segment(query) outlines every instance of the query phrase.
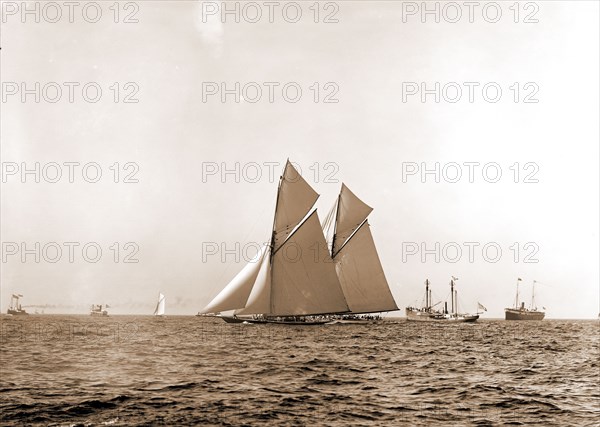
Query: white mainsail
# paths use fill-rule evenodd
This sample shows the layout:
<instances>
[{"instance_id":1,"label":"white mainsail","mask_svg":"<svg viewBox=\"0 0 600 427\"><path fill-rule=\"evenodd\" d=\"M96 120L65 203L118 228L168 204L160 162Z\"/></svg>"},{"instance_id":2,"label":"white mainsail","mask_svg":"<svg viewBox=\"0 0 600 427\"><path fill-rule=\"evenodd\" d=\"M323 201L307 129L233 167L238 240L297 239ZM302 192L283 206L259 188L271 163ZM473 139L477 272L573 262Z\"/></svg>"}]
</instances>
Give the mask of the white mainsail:
<instances>
[{"instance_id":1,"label":"white mainsail","mask_svg":"<svg viewBox=\"0 0 600 427\"><path fill-rule=\"evenodd\" d=\"M154 315L159 316L163 316L165 313L165 295L159 292L159 297L156 308L155 307Z\"/></svg>"},{"instance_id":2,"label":"white mainsail","mask_svg":"<svg viewBox=\"0 0 600 427\"><path fill-rule=\"evenodd\" d=\"M234 309L236 314L260 314L270 316L293 316L340 313L349 311L344 295L325 241L316 210L307 215L318 198L317 194L288 161L280 181L271 243L263 248L260 258L252 261L204 308L203 313L213 313Z\"/></svg>"},{"instance_id":3,"label":"white mainsail","mask_svg":"<svg viewBox=\"0 0 600 427\"><path fill-rule=\"evenodd\" d=\"M313 211L309 216L279 248L273 255L270 271L266 276L270 278L270 287L264 282L254 288L258 290L255 300L237 314L265 314L274 316L327 314L348 312L349 309L332 261L327 250L326 244L316 211Z\"/></svg>"},{"instance_id":4,"label":"white mainsail","mask_svg":"<svg viewBox=\"0 0 600 427\"><path fill-rule=\"evenodd\" d=\"M389 288L368 223L367 218L372 209L355 196L346 186L342 185L340 196L338 200L338 214L336 220L336 230L332 247L333 258L335 263L338 276L348 305L352 313L368 313L399 310Z\"/></svg>"},{"instance_id":5,"label":"white mainsail","mask_svg":"<svg viewBox=\"0 0 600 427\"><path fill-rule=\"evenodd\" d=\"M308 315L347 312L349 309L332 261L329 254L325 240L316 211L314 211L292 236L283 244L280 250L276 252L273 259L272 304L272 314L281 315L298 313Z\"/></svg>"}]
</instances>

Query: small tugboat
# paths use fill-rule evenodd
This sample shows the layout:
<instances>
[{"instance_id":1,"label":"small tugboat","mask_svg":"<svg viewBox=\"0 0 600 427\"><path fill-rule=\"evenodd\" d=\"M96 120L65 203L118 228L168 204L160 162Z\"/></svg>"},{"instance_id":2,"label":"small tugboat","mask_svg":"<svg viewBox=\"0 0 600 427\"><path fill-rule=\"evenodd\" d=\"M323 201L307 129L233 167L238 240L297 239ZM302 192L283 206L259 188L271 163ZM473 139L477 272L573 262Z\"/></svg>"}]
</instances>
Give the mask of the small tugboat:
<instances>
[{"instance_id":1,"label":"small tugboat","mask_svg":"<svg viewBox=\"0 0 600 427\"><path fill-rule=\"evenodd\" d=\"M545 311L539 311L535 305L535 284L537 283L534 279L532 287L532 296L530 305L529 309L525 307L525 302L521 302L519 306L519 283L521 280L521 278L517 278L517 291L515 301L515 306L512 308L505 308L505 320L543 320L545 316Z\"/></svg>"},{"instance_id":2,"label":"small tugboat","mask_svg":"<svg viewBox=\"0 0 600 427\"><path fill-rule=\"evenodd\" d=\"M431 290L429 288L429 280L425 281L426 288L425 295L425 304L422 308L406 307L407 321L433 322L474 322L479 319L479 312L476 314L458 313L458 301L457 292L455 289L455 282L458 278L452 277L450 284L451 286L451 309L449 313L446 301L444 304L444 310L434 309L440 303L432 304ZM480 303L477 307L486 310Z\"/></svg>"},{"instance_id":3,"label":"small tugboat","mask_svg":"<svg viewBox=\"0 0 600 427\"><path fill-rule=\"evenodd\" d=\"M108 316L107 308L111 308L107 305L104 305L105 309L103 309L103 305L102 304L98 305L93 305L91 306L90 313L91 316Z\"/></svg>"},{"instance_id":4,"label":"small tugboat","mask_svg":"<svg viewBox=\"0 0 600 427\"><path fill-rule=\"evenodd\" d=\"M30 314L25 311L21 306L21 305L18 299L23 297L23 295L19 294L12 294L11 299L10 305L7 311L7 314L12 315L27 315Z\"/></svg>"}]
</instances>

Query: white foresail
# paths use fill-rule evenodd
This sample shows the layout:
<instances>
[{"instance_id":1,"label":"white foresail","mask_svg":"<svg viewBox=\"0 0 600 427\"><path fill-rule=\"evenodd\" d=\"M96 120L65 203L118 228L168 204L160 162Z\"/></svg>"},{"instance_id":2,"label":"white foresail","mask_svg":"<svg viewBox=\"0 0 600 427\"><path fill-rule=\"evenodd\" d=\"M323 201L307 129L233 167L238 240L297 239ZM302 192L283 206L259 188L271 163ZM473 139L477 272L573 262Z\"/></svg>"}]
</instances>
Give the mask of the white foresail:
<instances>
[{"instance_id":1,"label":"white foresail","mask_svg":"<svg viewBox=\"0 0 600 427\"><path fill-rule=\"evenodd\" d=\"M347 312L349 310L332 261L330 257L316 211L314 211L295 231L291 237L274 253L272 263L272 277L270 298L271 302L269 315L305 315Z\"/></svg>"},{"instance_id":2,"label":"white foresail","mask_svg":"<svg viewBox=\"0 0 600 427\"><path fill-rule=\"evenodd\" d=\"M314 190L303 178L288 160L286 164L278 192L277 209L274 224L274 250L277 250L293 230L306 215L314 204L319 196Z\"/></svg>"},{"instance_id":3,"label":"white foresail","mask_svg":"<svg viewBox=\"0 0 600 427\"><path fill-rule=\"evenodd\" d=\"M165 297L166 296L161 293L159 293L159 299L157 305L155 309L154 315L163 316L165 313Z\"/></svg>"},{"instance_id":4,"label":"white foresail","mask_svg":"<svg viewBox=\"0 0 600 427\"><path fill-rule=\"evenodd\" d=\"M366 313L388 311L393 311L398 309L390 290L375 246L368 222L365 222L334 258L339 279L350 310L354 313Z\"/></svg>"},{"instance_id":5,"label":"white foresail","mask_svg":"<svg viewBox=\"0 0 600 427\"><path fill-rule=\"evenodd\" d=\"M336 228L332 251L334 256L352 234L364 221L373 209L357 198L343 183L338 202L336 222Z\"/></svg>"},{"instance_id":6,"label":"white foresail","mask_svg":"<svg viewBox=\"0 0 600 427\"><path fill-rule=\"evenodd\" d=\"M260 268L253 287L246 304L244 308L236 310L235 314L261 314L270 312L271 273L270 254L270 250L262 259Z\"/></svg>"},{"instance_id":7,"label":"white foresail","mask_svg":"<svg viewBox=\"0 0 600 427\"><path fill-rule=\"evenodd\" d=\"M261 250L229 283L200 313L213 313L244 308L247 302L260 270L264 258L269 246L265 245Z\"/></svg>"}]
</instances>

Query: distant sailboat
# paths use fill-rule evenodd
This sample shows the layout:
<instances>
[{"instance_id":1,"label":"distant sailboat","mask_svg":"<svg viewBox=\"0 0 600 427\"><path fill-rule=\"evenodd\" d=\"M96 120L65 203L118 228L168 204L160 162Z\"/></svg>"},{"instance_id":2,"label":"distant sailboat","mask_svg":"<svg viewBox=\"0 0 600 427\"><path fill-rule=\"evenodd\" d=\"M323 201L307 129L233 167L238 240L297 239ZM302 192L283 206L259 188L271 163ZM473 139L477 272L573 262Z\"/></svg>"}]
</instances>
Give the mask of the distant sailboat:
<instances>
[{"instance_id":1,"label":"distant sailboat","mask_svg":"<svg viewBox=\"0 0 600 427\"><path fill-rule=\"evenodd\" d=\"M10 304L8 310L7 309L7 314L12 315L27 315L30 313L27 313L25 309L23 309L19 301L19 299L23 297L23 295L19 294L12 294Z\"/></svg>"},{"instance_id":2,"label":"distant sailboat","mask_svg":"<svg viewBox=\"0 0 600 427\"><path fill-rule=\"evenodd\" d=\"M327 315L345 313L350 311L327 246L314 205L319 196L303 178L288 160L279 182L273 226L268 244L264 245L260 251L200 313L221 313L234 310L234 314L229 316L221 314L221 318L228 322L271 323L308 325L321 324L331 321Z\"/></svg>"},{"instance_id":3,"label":"distant sailboat","mask_svg":"<svg viewBox=\"0 0 600 427\"><path fill-rule=\"evenodd\" d=\"M332 238L331 253L347 304L350 310L349 314L333 316L333 323L360 323L366 321L380 320L381 316L375 316L371 314L398 310L397 306L388 285L377 251L368 221L368 216L373 210L352 193L343 183L335 208L335 216L334 233ZM329 221L325 220L325 228Z\"/></svg>"},{"instance_id":4,"label":"distant sailboat","mask_svg":"<svg viewBox=\"0 0 600 427\"><path fill-rule=\"evenodd\" d=\"M525 307L525 302L521 302L519 307L519 283L521 280L519 277L517 280L517 289L515 301L515 306L512 308L505 308L505 320L543 320L545 316L545 311L538 311L537 307L535 304L535 284L537 283L534 279L532 287L532 296L530 305L529 309Z\"/></svg>"},{"instance_id":5,"label":"distant sailboat","mask_svg":"<svg viewBox=\"0 0 600 427\"><path fill-rule=\"evenodd\" d=\"M451 310L448 312L447 301L444 305L444 310L435 309L439 302L433 305L429 279L425 281L426 288L425 293L425 304L422 308L410 307L406 307L406 311L407 320L411 321L432 322L475 322L479 317L479 313L475 314L458 313L458 299L457 292L455 288L455 282L458 278L452 277L450 284L451 286ZM478 302L478 308L486 309Z\"/></svg>"},{"instance_id":6,"label":"distant sailboat","mask_svg":"<svg viewBox=\"0 0 600 427\"><path fill-rule=\"evenodd\" d=\"M165 314L165 295L159 292L159 295L157 304L154 312L154 316L164 316Z\"/></svg>"}]
</instances>

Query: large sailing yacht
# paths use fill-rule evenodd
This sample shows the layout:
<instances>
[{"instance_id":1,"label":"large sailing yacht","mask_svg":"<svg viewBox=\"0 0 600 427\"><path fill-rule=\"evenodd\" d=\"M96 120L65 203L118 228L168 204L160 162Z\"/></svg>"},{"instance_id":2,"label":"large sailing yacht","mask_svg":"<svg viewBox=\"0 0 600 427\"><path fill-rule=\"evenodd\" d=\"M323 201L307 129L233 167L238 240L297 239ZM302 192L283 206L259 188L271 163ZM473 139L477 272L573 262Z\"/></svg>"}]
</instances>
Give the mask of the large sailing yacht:
<instances>
[{"instance_id":1,"label":"large sailing yacht","mask_svg":"<svg viewBox=\"0 0 600 427\"><path fill-rule=\"evenodd\" d=\"M324 230L330 229L332 223L334 228L331 243L331 255L350 313L332 317L332 323L361 323L382 320L378 313L399 310L389 288L377 251L368 221L368 215L374 210L352 193L343 183L336 204L324 222ZM335 210L335 224L332 218Z\"/></svg>"},{"instance_id":2,"label":"large sailing yacht","mask_svg":"<svg viewBox=\"0 0 600 427\"><path fill-rule=\"evenodd\" d=\"M303 178L288 160L279 181L273 227L269 241L258 253L200 313L221 313L219 317L228 322L297 324L303 325L322 324L331 321L329 315L350 312L345 296L327 247L314 204L319 196ZM231 315L224 314L233 311Z\"/></svg>"},{"instance_id":3,"label":"large sailing yacht","mask_svg":"<svg viewBox=\"0 0 600 427\"><path fill-rule=\"evenodd\" d=\"M535 304L535 284L537 283L534 279L532 287L532 296L530 305L529 309L525 307L525 302L521 302L519 307L519 283L521 280L521 278L517 278L517 290L515 300L515 306L511 308L505 308L505 320L543 320L545 316L545 311L538 311L538 310Z\"/></svg>"},{"instance_id":4,"label":"large sailing yacht","mask_svg":"<svg viewBox=\"0 0 600 427\"><path fill-rule=\"evenodd\" d=\"M411 321L432 322L474 322L479 319L479 312L476 314L458 313L458 296L455 287L455 282L458 278L452 277L450 282L451 290L451 308L449 312L447 302L444 303L444 309L435 309L439 302L433 305L429 279L425 281L426 288L425 293L425 302L424 306L420 308L412 307L406 307L405 312L406 312L407 320ZM485 308L478 303L478 308Z\"/></svg>"}]
</instances>

